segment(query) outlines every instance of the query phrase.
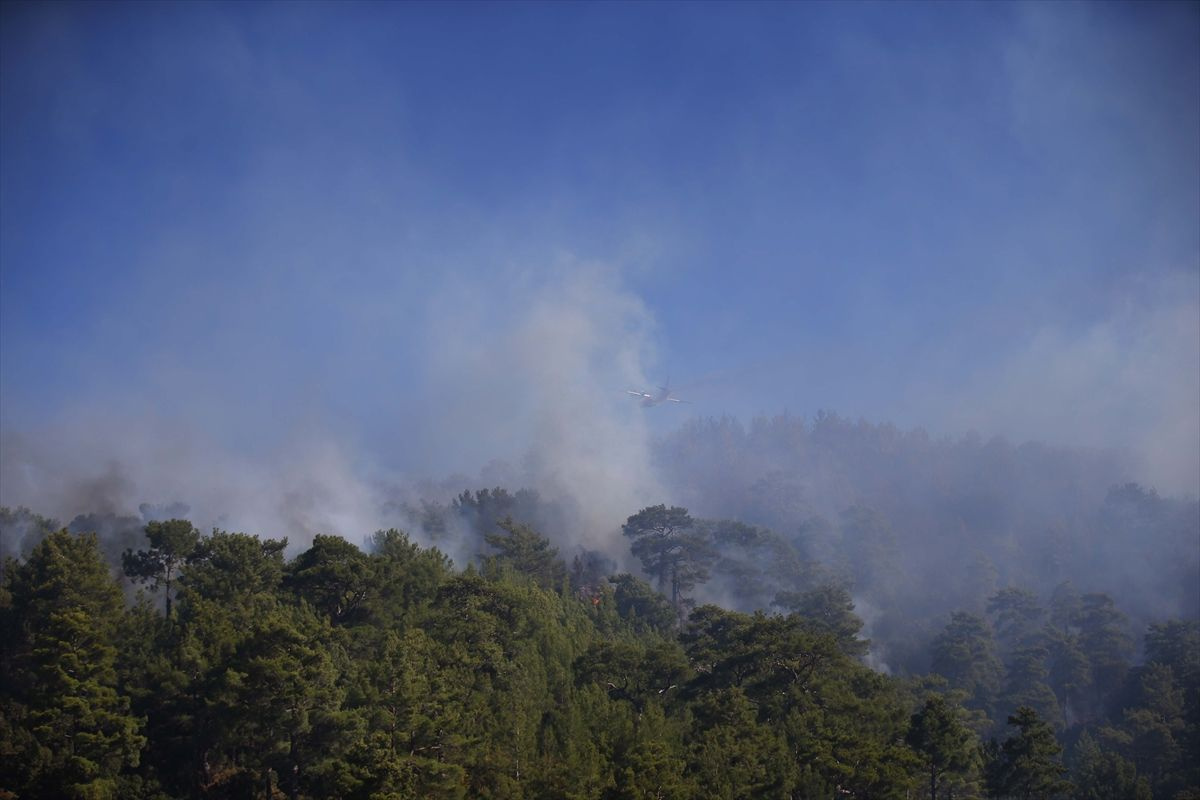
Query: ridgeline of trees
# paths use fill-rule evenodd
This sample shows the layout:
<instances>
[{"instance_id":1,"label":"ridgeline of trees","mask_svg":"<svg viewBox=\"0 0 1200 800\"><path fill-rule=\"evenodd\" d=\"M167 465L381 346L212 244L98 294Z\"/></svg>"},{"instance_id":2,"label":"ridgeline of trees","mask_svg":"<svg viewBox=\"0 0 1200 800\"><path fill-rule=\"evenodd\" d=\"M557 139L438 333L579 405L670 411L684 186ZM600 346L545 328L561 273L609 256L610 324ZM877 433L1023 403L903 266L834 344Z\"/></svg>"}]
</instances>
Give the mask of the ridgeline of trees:
<instances>
[{"instance_id":1,"label":"ridgeline of trees","mask_svg":"<svg viewBox=\"0 0 1200 800\"><path fill-rule=\"evenodd\" d=\"M142 506L140 516L87 513L64 526L24 509L0 511L0 797L241 798L1039 798L1200 800L1200 503L1161 496L1131 482L1115 456L970 437L950 441L820 414L812 423L785 416L744 427L729 419L694 422L655 444L660 473L677 505L650 506L628 516L612 553L573 547L571 511L528 490L485 489L393 508L429 549L398 530L378 531L364 547L323 535L289 560L285 541L192 527L186 505Z\"/></svg>"},{"instance_id":2,"label":"ridgeline of trees","mask_svg":"<svg viewBox=\"0 0 1200 800\"><path fill-rule=\"evenodd\" d=\"M868 646L848 588L835 582L777 593L773 613L745 613L695 602L697 593L737 548L776 548L767 532L740 523L696 520L684 508L655 506L630 516L623 530L655 586L631 574L606 574L604 560L586 555L567 565L547 537L511 516L490 519L478 565L458 571L439 550L422 548L397 529L376 533L365 550L337 537L322 536L289 561L285 541L217 530L205 536L184 519L150 521L138 545L106 560L98 535L61 529L27 511L0 510L0 524L41 532L23 559L6 558L0 597L0 796L84 798L992 798L1200 798L1200 627L1195 620L1166 620L1150 625L1136 642L1112 597L1060 587L1049 599L1015 585L991 593L984 613L957 612L930 643L931 672L895 678L865 666ZM462 508L505 504L512 496L490 491L464 497Z\"/></svg>"}]
</instances>

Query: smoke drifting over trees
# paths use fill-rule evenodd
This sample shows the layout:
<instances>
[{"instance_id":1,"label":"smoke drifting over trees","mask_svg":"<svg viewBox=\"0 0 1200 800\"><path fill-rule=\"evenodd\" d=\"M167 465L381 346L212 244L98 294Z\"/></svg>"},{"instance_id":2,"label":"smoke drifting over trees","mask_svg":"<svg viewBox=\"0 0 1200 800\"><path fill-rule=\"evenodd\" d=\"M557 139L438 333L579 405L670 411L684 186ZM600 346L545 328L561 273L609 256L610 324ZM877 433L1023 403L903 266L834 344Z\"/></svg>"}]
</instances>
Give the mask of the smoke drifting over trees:
<instances>
[{"instance_id":1,"label":"smoke drifting over trees","mask_svg":"<svg viewBox=\"0 0 1200 800\"><path fill-rule=\"evenodd\" d=\"M632 449L615 439L612 420L563 433L573 413L550 403L547 444L529 454L520 467L492 460L476 478L455 477L398 484L352 476L343 459L328 458L294 468L295 485L274 481L259 495L253 485L197 486L187 505L136 505L131 470L111 463L94 480L79 479L78 505L53 507L59 523L44 523L32 515L10 511L2 529L5 554L23 553L58 524L97 534L110 557L136 545L147 521L188 516L201 527L262 529L303 548L316 533L334 533L363 544L374 530L398 526L449 554L459 566L481 562L506 518L546 535L562 557L647 575L682 610L680 587L693 602L711 602L743 611L795 608L803 595L836 585L850 594L877 667L917 673L926 669L926 647L954 611L986 616L990 597L1006 587L1018 587L1046 604L1065 585L1082 595L1103 591L1114 597L1135 631L1158 619L1198 616L1200 514L1195 497L1165 497L1132 481L1129 463L1117 453L968 436L940 438L823 413L810 421L787 415L743 423L731 418L695 419L652 439L642 427L621 435L642 438ZM668 544L621 535L620 525L654 496L678 505L687 522ZM6 474L31 475L46 467L20 462L26 450L6 447ZM540 455L564 442L572 458L587 462L574 471L561 467L566 455ZM46 507L6 496L5 503L42 512ZM201 514L190 513L196 498L207 507ZM106 511L82 513L90 501ZM233 497L229 510L215 504Z\"/></svg>"},{"instance_id":2,"label":"smoke drifting over trees","mask_svg":"<svg viewBox=\"0 0 1200 800\"><path fill-rule=\"evenodd\" d=\"M426 796L557 797L581 779L586 797L637 797L647 780L681 798L718 786L717 796L896 796L921 782L933 795L1057 791L1120 784L1136 796L1169 796L1197 784L1184 756L1195 742L1200 509L1195 493L1157 490L1146 475L1188 476L1188 427L1161 469L1145 469L1154 452L911 429L825 412L748 417L705 415L703 395L729 379L710 374L692 395L698 415L679 419L629 401L625 388L650 386L657 367L653 316L613 270L573 263L566 279L512 272L506 294L457 286L434 299L420 389L397 403L396 428L365 435L299 425L279 443L221 441L188 415L83 412L0 434L0 549L12 598L3 622L19 633L37 616L46 565L63 552L100 599L70 600L73 625L17 638L16 680L0 694L21 732L21 756L1 778L33 792L75 785L144 793L234 793L254 782L300 796L363 795L401 785ZM88 774L70 775L68 765L33 760L43 717L90 725L31 689L54 665L37 661L111 606L118 586L145 599L91 642L103 717L118 734ZM189 737L190 714L203 715L204 768L172 749ZM356 732L409 729L386 759ZM256 750L262 718L292 738ZM285 715L271 692L293 686L305 702ZM148 686L188 684L163 707ZM193 656L192 679L158 670ZM220 640L230 608L245 638ZM185 699L212 691L213 705L201 714ZM307 766L332 741L337 757ZM115 693L120 683L142 687L136 697ZM347 651L326 647L343 630ZM198 657L186 636L210 648ZM151 647L160 661L137 661Z\"/></svg>"},{"instance_id":3,"label":"smoke drifting over trees","mask_svg":"<svg viewBox=\"0 0 1200 800\"><path fill-rule=\"evenodd\" d=\"M0 792L36 796L639 798L961 797L1062 794L1194 800L1200 790L1200 191L1200 12L1194 4L364 5L6 3L0 16L0 641ZM662 384L690 402L646 408L628 394Z\"/></svg>"},{"instance_id":4,"label":"smoke drifting over trees","mask_svg":"<svg viewBox=\"0 0 1200 800\"><path fill-rule=\"evenodd\" d=\"M772 608L778 593L797 595L833 584L851 592L877 667L924 670L920 654L954 610L984 614L995 590L1016 585L1048 600L1058 585L1112 593L1136 627L1160 618L1197 615L1197 506L1195 496L1164 495L1140 481L1139 458L1125 452L966 435L933 435L821 412L812 417L670 418L678 409L645 409L626 401L625 386L647 386L654 339L651 315L612 270L576 265L565 279L513 273L507 296L488 298L464 286L435 302L422 418L396 420L412 436L402 462L469 468L475 476L397 473L368 446L356 452L333 434L304 433L283 448L251 451L222 446L179 421L85 417L45 430L5 431L0 456L0 502L12 509L25 507L79 530L96 531L110 555L134 545L146 521L185 515L203 531L216 527L287 538L293 548L305 547L316 534L335 534L361 544L376 530L401 527L465 566L490 552L486 539L506 516L547 535L564 558L600 559L636 573L643 563L619 528L636 510L661 503L687 508L711 551L698 561L694 600L747 611ZM25 553L46 529L17 514L5 522L2 545L6 554Z\"/></svg>"},{"instance_id":5,"label":"smoke drifting over trees","mask_svg":"<svg viewBox=\"0 0 1200 800\"><path fill-rule=\"evenodd\" d=\"M1142 454L969 435L937 435L820 412L810 419L788 414L742 421L729 416L668 417L681 408L643 409L626 398L624 388L648 386L655 328L647 309L611 269L575 264L565 279L513 272L506 295L490 296L463 286L434 301L421 416L396 418L407 437L381 430L379 438L400 448L400 463L418 465L428 453L428 472L399 471L373 447L328 432L298 431L295 440L274 449L226 447L180 421L86 416L50 429L5 431L0 456L0 502L10 509L0 528L4 555L23 554L59 525L96 533L110 563L138 544L145 523L184 516L201 529L241 530L288 541L293 553L330 533L362 546L376 530L399 528L447 554L459 568L492 557L505 519L545 536L582 586L602 586L615 573L632 573L657 582L682 623L691 607L711 602L738 611L806 611L833 633L861 624L861 632L840 637L844 650L881 670L914 675L930 669L931 648L958 613L987 621L991 597L1008 586L1029 592L1043 608L1066 589L1080 596L1104 592L1115 600L1128 635L1163 619L1200 616L1200 517L1195 496L1163 494L1141 481ZM666 550L622 535L621 526L640 510L661 504L687 510L689 523ZM979 702L1004 690L998 671ZM436 477L437 466L473 472Z\"/></svg>"}]
</instances>

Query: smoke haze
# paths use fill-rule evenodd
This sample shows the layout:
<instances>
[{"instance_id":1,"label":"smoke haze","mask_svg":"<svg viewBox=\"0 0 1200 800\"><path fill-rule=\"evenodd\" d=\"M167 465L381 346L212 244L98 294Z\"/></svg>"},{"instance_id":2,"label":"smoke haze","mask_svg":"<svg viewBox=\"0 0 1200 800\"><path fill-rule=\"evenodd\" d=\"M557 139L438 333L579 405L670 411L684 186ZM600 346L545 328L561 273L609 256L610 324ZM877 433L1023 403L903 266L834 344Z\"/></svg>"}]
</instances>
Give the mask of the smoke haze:
<instances>
[{"instance_id":1,"label":"smoke haze","mask_svg":"<svg viewBox=\"0 0 1200 800\"><path fill-rule=\"evenodd\" d=\"M399 525L432 542L417 511L473 488L534 489L561 521L554 540L565 557L587 548L634 567L619 525L641 507L662 502L765 527L831 570L856 535L903 566L912 587L927 589L954 563L990 560L1001 579L1048 581L1089 570L1133 592L1163 560L1182 559L1181 578L1137 607L1143 616L1180 606L1197 553L1186 544L1200 473L1200 19L1195 5L803 6L704 7L372 6L171 5L163 8L7 5L3 8L0 212L0 501L69 522L82 513L138 518L140 504L185 503L195 524L288 538L295 549L328 532L360 543L376 529ZM1158 493L1126 502L1170 541L1129 569L1131 540L1105 528L1111 487L1131 482ZM1075 566L1027 574L1004 559L1040 545ZM691 404L643 408L625 392L667 383ZM465 530L438 541L460 564L479 555ZM873 626L886 631L889 596L858 594ZM964 577L928 603L971 602ZM843 513L868 507L892 521L877 529ZM725 554L732 561L770 560L773 545ZM1091 542L1088 526L1111 533L1111 544ZM741 588L712 585L718 600Z\"/></svg>"},{"instance_id":2,"label":"smoke haze","mask_svg":"<svg viewBox=\"0 0 1200 800\"><path fill-rule=\"evenodd\" d=\"M455 492L489 479L517 488L525 486L574 508L578 543L597 546L620 525L620 512L654 502L663 494L651 470L646 417L622 388L647 385L642 364L650 355L650 316L638 298L621 287L617 274L598 266L564 264L558 279L516 273L504 290L489 291L453 283L432 299L423 335L429 349L421 380L421 397L407 396L397 404L411 410L395 419L408 463L440 465L472 474ZM37 432L5 432L2 467L3 505L24 505L65 520L88 511L130 514L143 502L185 501L202 524L288 537L301 547L317 532L334 532L357 541L390 522L384 508L398 499L416 501L417 484L440 476L432 474L405 475L382 467L366 453L353 453L333 436L309 429L296 430L284 448L243 452L221 446L187 419L151 418L81 411Z\"/></svg>"}]
</instances>

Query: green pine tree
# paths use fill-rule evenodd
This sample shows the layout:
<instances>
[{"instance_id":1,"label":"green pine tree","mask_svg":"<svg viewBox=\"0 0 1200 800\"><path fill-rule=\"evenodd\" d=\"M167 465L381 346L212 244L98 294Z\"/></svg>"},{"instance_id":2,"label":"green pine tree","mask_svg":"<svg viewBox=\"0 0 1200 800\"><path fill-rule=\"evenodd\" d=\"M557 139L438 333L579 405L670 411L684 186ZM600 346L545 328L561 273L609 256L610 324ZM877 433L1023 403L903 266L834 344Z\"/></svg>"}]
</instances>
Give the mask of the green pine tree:
<instances>
[{"instance_id":1,"label":"green pine tree","mask_svg":"<svg viewBox=\"0 0 1200 800\"><path fill-rule=\"evenodd\" d=\"M975 765L978 759L978 749L975 736L964 721L964 710L948 701L944 695L932 694L912 717L906 740L921 760L924 774L927 779L930 800L938 800L940 790L950 775L966 775Z\"/></svg>"},{"instance_id":2,"label":"green pine tree","mask_svg":"<svg viewBox=\"0 0 1200 800\"><path fill-rule=\"evenodd\" d=\"M134 580L149 583L152 590L162 589L165 602L165 615L170 618L172 610L172 586L181 568L195 552L200 540L200 533L186 520L175 519L164 522L152 522L145 526L145 535L150 545L149 550L125 550L122 561L125 574Z\"/></svg>"},{"instance_id":3,"label":"green pine tree","mask_svg":"<svg viewBox=\"0 0 1200 800\"><path fill-rule=\"evenodd\" d=\"M26 745L23 791L30 796L77 798L116 798L119 793L119 773L137 765L145 740L140 731L143 722L131 715L129 698L118 687L116 626L124 611L122 594L103 561L95 534L74 536L64 529L43 539L11 576L12 610L19 633L18 641L5 644L15 649L18 675L13 684L22 694L14 699L26 708L19 722L26 732L15 735L18 743Z\"/></svg>"},{"instance_id":4,"label":"green pine tree","mask_svg":"<svg viewBox=\"0 0 1200 800\"><path fill-rule=\"evenodd\" d=\"M1061 763L1061 748L1048 724L1038 718L1037 713L1029 707L1021 707L1006 721L1018 730L1002 743L989 771L989 783L994 794L1001 797L1013 797L1022 800L1047 800L1070 790L1073 786L1063 778L1067 771Z\"/></svg>"}]
</instances>

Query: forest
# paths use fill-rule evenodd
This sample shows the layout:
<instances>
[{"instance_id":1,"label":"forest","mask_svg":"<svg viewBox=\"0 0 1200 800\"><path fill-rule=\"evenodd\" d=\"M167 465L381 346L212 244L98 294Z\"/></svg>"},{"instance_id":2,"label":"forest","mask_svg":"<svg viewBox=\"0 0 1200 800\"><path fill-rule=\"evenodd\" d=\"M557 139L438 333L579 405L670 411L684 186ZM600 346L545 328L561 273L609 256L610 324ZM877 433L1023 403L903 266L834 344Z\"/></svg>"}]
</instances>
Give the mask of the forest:
<instances>
[{"instance_id":1,"label":"forest","mask_svg":"<svg viewBox=\"0 0 1200 800\"><path fill-rule=\"evenodd\" d=\"M658 439L653 452L669 502L621 510L608 548L583 546L569 501L515 486L471 487L390 507L403 523L356 542L329 534L301 540L195 527L182 503L79 515L65 524L24 508L0 508L0 638L0 797L159 798L1025 798L1200 799L1200 515L1195 498L1168 498L1136 483L1118 455L968 437L949 439L821 414L816 419L700 420Z\"/></svg>"}]
</instances>

